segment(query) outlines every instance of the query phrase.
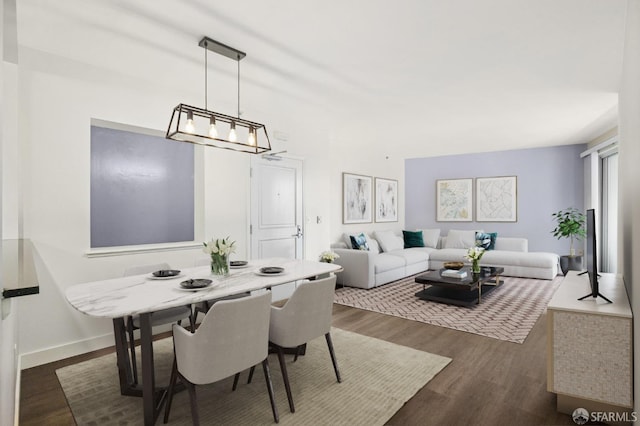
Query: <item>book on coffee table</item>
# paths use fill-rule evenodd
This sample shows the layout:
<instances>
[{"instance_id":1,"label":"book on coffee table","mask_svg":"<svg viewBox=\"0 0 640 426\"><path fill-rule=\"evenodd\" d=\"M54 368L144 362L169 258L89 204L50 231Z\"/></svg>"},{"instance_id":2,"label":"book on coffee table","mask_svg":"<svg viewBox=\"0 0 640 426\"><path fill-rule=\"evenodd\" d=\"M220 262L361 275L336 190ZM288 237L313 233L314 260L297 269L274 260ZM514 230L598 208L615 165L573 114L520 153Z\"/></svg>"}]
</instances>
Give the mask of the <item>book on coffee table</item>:
<instances>
[{"instance_id":1,"label":"book on coffee table","mask_svg":"<svg viewBox=\"0 0 640 426\"><path fill-rule=\"evenodd\" d=\"M458 270L446 269L441 272L441 276L446 277L455 278L459 278L461 279L467 277L467 272L464 270Z\"/></svg>"}]
</instances>

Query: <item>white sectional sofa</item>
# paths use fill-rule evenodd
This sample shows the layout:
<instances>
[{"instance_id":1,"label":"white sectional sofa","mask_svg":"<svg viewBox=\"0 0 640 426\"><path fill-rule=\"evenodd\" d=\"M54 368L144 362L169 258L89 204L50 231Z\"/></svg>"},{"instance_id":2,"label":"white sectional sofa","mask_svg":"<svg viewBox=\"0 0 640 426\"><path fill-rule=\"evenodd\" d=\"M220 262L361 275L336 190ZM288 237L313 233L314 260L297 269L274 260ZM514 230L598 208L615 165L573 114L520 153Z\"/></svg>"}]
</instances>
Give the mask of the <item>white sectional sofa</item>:
<instances>
[{"instance_id":1,"label":"white sectional sofa","mask_svg":"<svg viewBox=\"0 0 640 426\"><path fill-rule=\"evenodd\" d=\"M430 269L440 269L445 261L462 261L469 263L464 258L468 247L475 245L475 231L450 231L447 237L433 237L440 230L423 230L425 247L404 248L404 239L390 231L378 231L371 235L366 235L370 250L360 250L351 248L350 235L346 234L341 241L332 245L332 249L340 256L335 262L343 267L344 271L338 274L338 283L343 285L364 288L371 288L384 284ZM553 279L558 273L559 256L554 253L528 252L528 240L524 238L498 237L495 241L495 249L486 251L480 262L481 266L499 266L505 269L504 275L542 279Z\"/></svg>"}]
</instances>

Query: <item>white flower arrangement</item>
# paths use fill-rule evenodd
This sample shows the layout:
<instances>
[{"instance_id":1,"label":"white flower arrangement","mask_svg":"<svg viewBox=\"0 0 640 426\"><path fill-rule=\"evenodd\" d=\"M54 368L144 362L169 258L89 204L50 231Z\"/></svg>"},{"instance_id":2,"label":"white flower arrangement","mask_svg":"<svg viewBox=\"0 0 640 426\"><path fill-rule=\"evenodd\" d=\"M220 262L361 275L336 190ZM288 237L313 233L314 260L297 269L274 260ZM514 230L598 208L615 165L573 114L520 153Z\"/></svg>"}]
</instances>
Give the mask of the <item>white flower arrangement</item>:
<instances>
[{"instance_id":1,"label":"white flower arrangement","mask_svg":"<svg viewBox=\"0 0 640 426\"><path fill-rule=\"evenodd\" d=\"M463 257L471 261L476 261L480 260L483 255L485 251L485 249L481 247L472 247L467 250L467 254Z\"/></svg>"},{"instance_id":2,"label":"white flower arrangement","mask_svg":"<svg viewBox=\"0 0 640 426\"><path fill-rule=\"evenodd\" d=\"M222 239L212 239L211 241L202 243L204 244L203 251L211 256L211 271L212 275L221 276L225 276L229 274L229 255L235 252L235 241L230 241L230 236Z\"/></svg>"},{"instance_id":3,"label":"white flower arrangement","mask_svg":"<svg viewBox=\"0 0 640 426\"><path fill-rule=\"evenodd\" d=\"M320 262L329 263L333 263L334 260L340 257L337 253L330 251L324 251L320 254L319 259Z\"/></svg>"},{"instance_id":4,"label":"white flower arrangement","mask_svg":"<svg viewBox=\"0 0 640 426\"><path fill-rule=\"evenodd\" d=\"M204 242L203 252L204 252L210 255L218 255L223 256L228 255L235 252L235 241L230 241L230 236L222 239L211 239L208 243Z\"/></svg>"}]
</instances>

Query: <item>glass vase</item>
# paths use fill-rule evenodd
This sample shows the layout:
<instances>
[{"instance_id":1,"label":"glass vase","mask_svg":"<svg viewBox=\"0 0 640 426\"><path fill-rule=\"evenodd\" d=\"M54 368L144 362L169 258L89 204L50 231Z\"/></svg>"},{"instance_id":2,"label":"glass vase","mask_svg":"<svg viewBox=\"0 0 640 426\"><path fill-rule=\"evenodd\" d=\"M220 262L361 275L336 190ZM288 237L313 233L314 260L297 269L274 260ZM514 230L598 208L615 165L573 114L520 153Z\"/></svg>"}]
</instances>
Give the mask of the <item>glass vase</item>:
<instances>
[{"instance_id":1,"label":"glass vase","mask_svg":"<svg viewBox=\"0 0 640 426\"><path fill-rule=\"evenodd\" d=\"M229 255L211 254L211 275L217 276L221 277L229 275Z\"/></svg>"},{"instance_id":2,"label":"glass vase","mask_svg":"<svg viewBox=\"0 0 640 426\"><path fill-rule=\"evenodd\" d=\"M481 269L479 264L479 260L477 259L473 259L472 262L472 272L475 274L480 273Z\"/></svg>"}]
</instances>

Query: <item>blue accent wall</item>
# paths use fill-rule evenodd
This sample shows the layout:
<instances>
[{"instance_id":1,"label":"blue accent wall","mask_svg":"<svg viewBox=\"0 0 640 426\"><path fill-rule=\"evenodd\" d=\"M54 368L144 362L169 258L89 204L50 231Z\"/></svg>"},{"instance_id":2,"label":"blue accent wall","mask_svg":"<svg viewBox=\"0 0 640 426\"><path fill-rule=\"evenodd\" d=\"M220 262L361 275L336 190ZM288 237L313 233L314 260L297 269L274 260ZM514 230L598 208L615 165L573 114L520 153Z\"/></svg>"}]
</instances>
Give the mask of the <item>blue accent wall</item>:
<instances>
[{"instance_id":1,"label":"blue accent wall","mask_svg":"<svg viewBox=\"0 0 640 426\"><path fill-rule=\"evenodd\" d=\"M405 229L430 228L440 228L443 236L451 229L482 229L487 232L497 232L498 236L523 237L529 239L529 251L544 251L565 254L569 254L569 239L556 240L550 232L556 226L551 213L570 207L584 209L584 160L578 155L586 149L586 145L566 145L553 147L410 159L405 160ZM491 177L492 176L517 176L517 222L475 222L475 204L473 222L436 222L436 179ZM580 241L575 247L577 252L583 247Z\"/></svg>"}]
</instances>

